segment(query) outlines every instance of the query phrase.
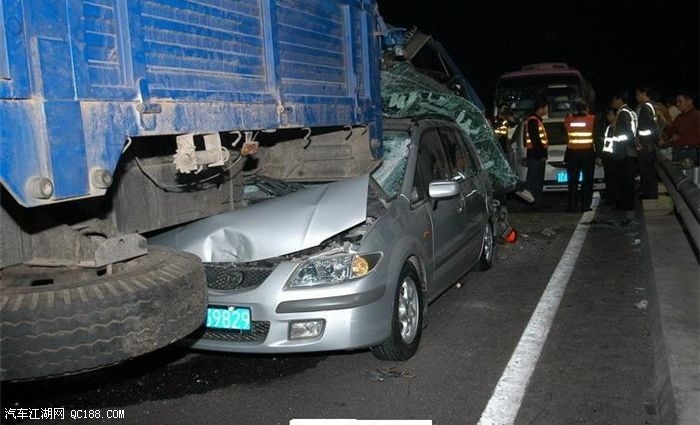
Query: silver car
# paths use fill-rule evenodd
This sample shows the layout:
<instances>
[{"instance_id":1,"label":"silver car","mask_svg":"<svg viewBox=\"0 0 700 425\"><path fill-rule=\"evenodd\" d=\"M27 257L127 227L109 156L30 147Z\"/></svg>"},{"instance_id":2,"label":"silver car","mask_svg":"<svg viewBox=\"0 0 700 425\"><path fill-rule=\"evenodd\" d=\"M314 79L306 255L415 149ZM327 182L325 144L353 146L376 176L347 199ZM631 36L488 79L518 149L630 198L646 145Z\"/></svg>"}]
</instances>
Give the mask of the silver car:
<instances>
[{"instance_id":1,"label":"silver car","mask_svg":"<svg viewBox=\"0 0 700 425\"><path fill-rule=\"evenodd\" d=\"M379 359L406 360L417 351L429 304L473 267L488 269L494 259L493 202L490 182L467 135L453 122L429 117L423 119L385 121L383 163L370 174L319 185L296 184L259 177L246 188L249 198L260 200L244 208L204 219L151 238L149 243L165 245L196 254L204 261L209 288L208 318L201 331L189 337L189 343L196 349L253 353L283 353L340 350L369 347Z\"/></svg>"}]
</instances>

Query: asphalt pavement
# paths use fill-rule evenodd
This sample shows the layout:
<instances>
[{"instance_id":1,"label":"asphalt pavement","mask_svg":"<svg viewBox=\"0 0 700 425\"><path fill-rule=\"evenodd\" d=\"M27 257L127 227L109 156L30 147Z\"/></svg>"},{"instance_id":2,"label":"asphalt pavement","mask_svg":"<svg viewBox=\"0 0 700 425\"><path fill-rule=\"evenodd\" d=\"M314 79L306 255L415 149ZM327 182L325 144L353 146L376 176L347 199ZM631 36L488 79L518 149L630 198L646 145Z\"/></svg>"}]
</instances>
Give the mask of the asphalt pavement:
<instances>
[{"instance_id":1,"label":"asphalt pavement","mask_svg":"<svg viewBox=\"0 0 700 425\"><path fill-rule=\"evenodd\" d=\"M309 355L260 356L193 352L173 346L114 367L76 376L18 384L2 383L0 397L3 413L2 423L240 424L287 424L295 418L430 419L436 424L477 424L490 400L578 224L589 227L545 340L523 396L516 407L516 424L656 424L652 344L647 325L648 258L640 246L640 224L634 215L613 211L603 204L589 221L582 221L582 214L566 213L564 194L546 194L544 211L530 213L515 199L509 201L512 223L521 234L516 245L500 245L493 270L468 272L458 287L452 287L430 306L429 319L418 354L406 362L385 362L375 359L367 350ZM5 415L8 409L64 408L64 420L6 420ZM100 419L70 418L72 412L100 415ZM107 413L124 418L106 419Z\"/></svg>"}]
</instances>

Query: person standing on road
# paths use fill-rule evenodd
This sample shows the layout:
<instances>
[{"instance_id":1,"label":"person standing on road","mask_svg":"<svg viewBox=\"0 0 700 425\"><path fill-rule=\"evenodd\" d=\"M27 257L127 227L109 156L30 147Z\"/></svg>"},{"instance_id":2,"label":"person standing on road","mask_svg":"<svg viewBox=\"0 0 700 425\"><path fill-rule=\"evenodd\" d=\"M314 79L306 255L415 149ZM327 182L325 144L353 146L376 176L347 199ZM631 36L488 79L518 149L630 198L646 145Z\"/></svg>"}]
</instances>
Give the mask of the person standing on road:
<instances>
[{"instance_id":1,"label":"person standing on road","mask_svg":"<svg viewBox=\"0 0 700 425\"><path fill-rule=\"evenodd\" d=\"M616 198L615 199L615 208L629 212L634 209L635 191L635 180L637 151L635 146L637 122L637 115L627 106L628 94L621 90L612 97L611 105L616 111L616 116L613 128L613 154Z\"/></svg>"},{"instance_id":2,"label":"person standing on road","mask_svg":"<svg viewBox=\"0 0 700 425\"><path fill-rule=\"evenodd\" d=\"M567 201L567 212L573 212L579 209L578 204L580 199L580 211L587 211L591 209L593 186L594 162L594 147L593 134L595 122L595 116L589 113L587 102L580 101L576 105L576 113L565 116L564 124L568 137L567 147L564 158L566 164L568 188ZM579 191L579 175L582 176L580 194Z\"/></svg>"},{"instance_id":3,"label":"person standing on road","mask_svg":"<svg viewBox=\"0 0 700 425\"><path fill-rule=\"evenodd\" d=\"M602 134L602 141L600 155L600 160L604 168L604 176L606 188L604 193L603 200L606 204L614 204L616 198L615 191L615 184L616 180L614 162L612 157L613 151L613 132L616 115L615 109L610 107L611 108L607 108L605 117L607 124ZM595 162L599 162L597 158Z\"/></svg>"},{"instance_id":4,"label":"person standing on road","mask_svg":"<svg viewBox=\"0 0 700 425\"><path fill-rule=\"evenodd\" d=\"M667 105L660 100L660 96L657 92L653 92L649 95L652 104L656 113L656 123L659 130L658 137L659 135L659 142L660 142L665 128L670 124L672 120Z\"/></svg>"},{"instance_id":5,"label":"person standing on road","mask_svg":"<svg viewBox=\"0 0 700 425\"><path fill-rule=\"evenodd\" d=\"M542 205L543 189L545 169L547 157L548 140L545 128L542 120L544 116L548 114L548 103L543 99L537 100L533 111L527 119L525 123L525 130L524 139L526 151L527 172L526 183L527 190L531 193L534 198L532 205L533 210L539 210Z\"/></svg>"},{"instance_id":6,"label":"person standing on road","mask_svg":"<svg viewBox=\"0 0 700 425\"><path fill-rule=\"evenodd\" d=\"M498 110L498 115L494 119L494 131L505 155L509 155L507 154L512 151L510 144L510 128L515 125L511 110L507 103L500 103Z\"/></svg>"},{"instance_id":7,"label":"person standing on road","mask_svg":"<svg viewBox=\"0 0 700 425\"><path fill-rule=\"evenodd\" d=\"M700 136L700 112L694 108L693 97L689 92L682 92L676 96L676 103L681 112L665 130L672 142L673 146L673 151L672 158L674 162L689 161L693 162L691 166L695 166L699 164Z\"/></svg>"},{"instance_id":8,"label":"person standing on road","mask_svg":"<svg viewBox=\"0 0 700 425\"><path fill-rule=\"evenodd\" d=\"M636 145L637 151L637 158L643 199L658 199L658 183L655 166L657 145L659 138L659 129L657 123L657 114L650 97L651 91L649 87L638 87L635 92L635 98L637 102L637 108L638 124Z\"/></svg>"},{"instance_id":9,"label":"person standing on road","mask_svg":"<svg viewBox=\"0 0 700 425\"><path fill-rule=\"evenodd\" d=\"M679 108L676 105L676 100L677 100L675 96L671 96L667 98L666 102L667 108L670 118L670 119L669 123L673 121L681 112Z\"/></svg>"}]
</instances>

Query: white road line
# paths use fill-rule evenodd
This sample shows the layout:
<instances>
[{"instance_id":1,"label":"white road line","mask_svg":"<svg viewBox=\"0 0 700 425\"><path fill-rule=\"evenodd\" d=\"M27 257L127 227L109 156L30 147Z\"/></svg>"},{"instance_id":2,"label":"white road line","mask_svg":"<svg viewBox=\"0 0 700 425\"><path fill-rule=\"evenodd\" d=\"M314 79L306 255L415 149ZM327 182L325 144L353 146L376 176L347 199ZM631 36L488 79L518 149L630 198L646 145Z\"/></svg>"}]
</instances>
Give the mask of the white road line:
<instances>
[{"instance_id":1,"label":"white road line","mask_svg":"<svg viewBox=\"0 0 700 425\"><path fill-rule=\"evenodd\" d=\"M525 394L526 388L533 373L572 272L586 237L590 222L594 217L600 197L596 196L593 201L592 210L583 214L566 248L564 253L550 279L537 306L488 403L479 420L478 425L513 425Z\"/></svg>"}]
</instances>

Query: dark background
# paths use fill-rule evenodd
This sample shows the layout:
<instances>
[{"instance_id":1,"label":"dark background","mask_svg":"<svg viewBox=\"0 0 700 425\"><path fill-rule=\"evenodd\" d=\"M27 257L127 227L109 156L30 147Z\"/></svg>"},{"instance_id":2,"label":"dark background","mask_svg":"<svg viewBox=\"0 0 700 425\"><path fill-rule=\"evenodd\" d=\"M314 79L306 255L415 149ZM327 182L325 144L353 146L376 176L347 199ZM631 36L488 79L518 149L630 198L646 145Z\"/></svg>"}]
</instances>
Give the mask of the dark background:
<instances>
[{"instance_id":1,"label":"dark background","mask_svg":"<svg viewBox=\"0 0 700 425\"><path fill-rule=\"evenodd\" d=\"M379 0L379 10L387 24L408 28L416 26L442 43L487 106L487 114L492 111L492 99L498 77L504 72L516 70L527 64L542 62L564 62L578 69L592 84L596 93L596 108L605 108L615 90L628 90L632 105L634 88L639 85L647 85L664 97L673 95L680 89L692 91L696 107L700 104L698 97L700 52L700 9L698 0L582 1L563 0L555 1L447 1L443 0L423 1Z\"/></svg>"}]
</instances>

